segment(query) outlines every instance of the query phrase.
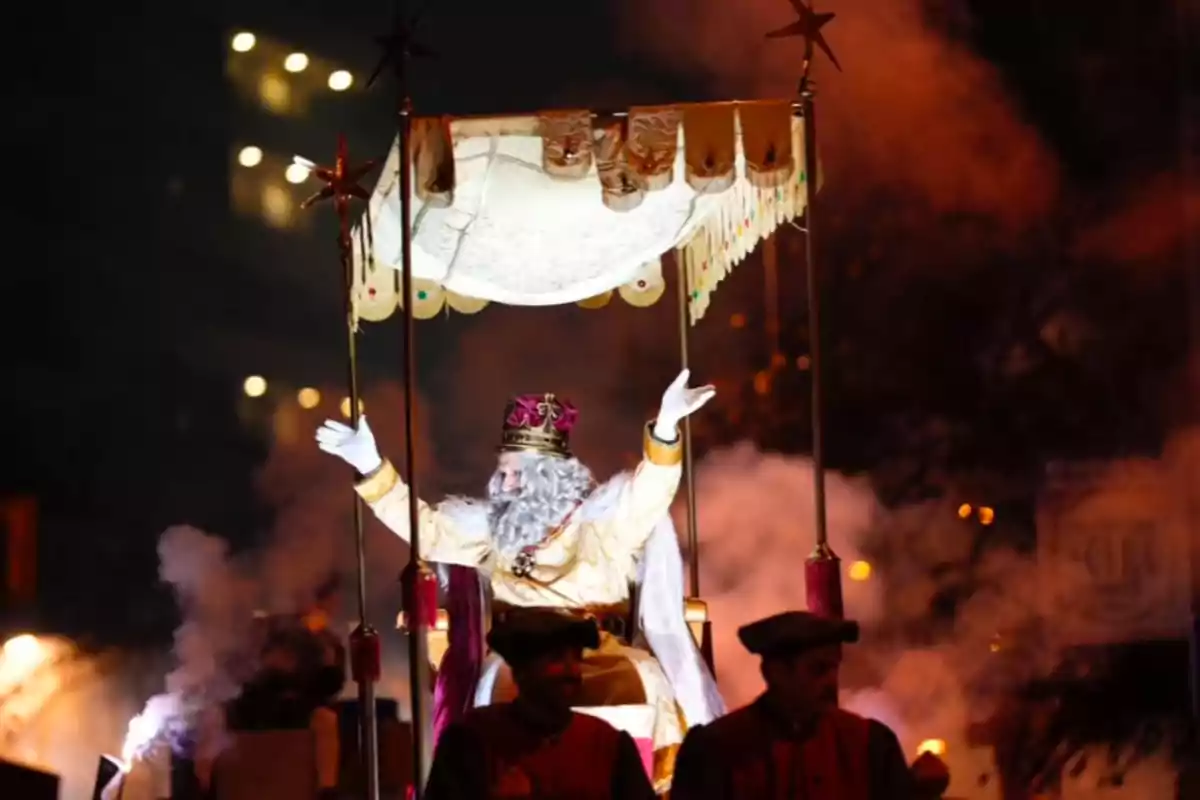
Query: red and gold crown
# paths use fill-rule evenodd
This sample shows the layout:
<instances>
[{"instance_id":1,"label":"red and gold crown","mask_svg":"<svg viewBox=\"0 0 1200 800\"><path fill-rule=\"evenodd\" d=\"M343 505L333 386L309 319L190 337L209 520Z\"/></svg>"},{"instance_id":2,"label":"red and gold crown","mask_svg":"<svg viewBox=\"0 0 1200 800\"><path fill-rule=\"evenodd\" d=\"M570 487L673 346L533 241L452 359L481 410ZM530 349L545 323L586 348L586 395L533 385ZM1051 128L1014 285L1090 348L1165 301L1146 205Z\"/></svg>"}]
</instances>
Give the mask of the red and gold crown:
<instances>
[{"instance_id":1,"label":"red and gold crown","mask_svg":"<svg viewBox=\"0 0 1200 800\"><path fill-rule=\"evenodd\" d=\"M576 407L568 401L560 400L553 393L516 396L510 400L506 408L500 448L501 452L531 452L563 458L571 457L569 442L570 433L577 421L579 413Z\"/></svg>"}]
</instances>

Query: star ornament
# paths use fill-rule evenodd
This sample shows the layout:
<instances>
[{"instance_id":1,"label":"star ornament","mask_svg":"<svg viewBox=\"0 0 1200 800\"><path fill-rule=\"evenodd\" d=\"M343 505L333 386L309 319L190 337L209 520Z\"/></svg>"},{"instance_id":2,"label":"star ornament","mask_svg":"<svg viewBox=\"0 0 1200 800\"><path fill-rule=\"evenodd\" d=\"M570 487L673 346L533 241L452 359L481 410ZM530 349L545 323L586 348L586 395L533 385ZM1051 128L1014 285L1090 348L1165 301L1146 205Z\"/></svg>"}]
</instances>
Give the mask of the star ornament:
<instances>
[{"instance_id":1,"label":"star ornament","mask_svg":"<svg viewBox=\"0 0 1200 800\"><path fill-rule=\"evenodd\" d=\"M839 62L820 30L835 18L835 13L817 13L803 0L789 0L799 18L789 25L766 34L766 38L786 38L799 36L805 39L807 60L811 58L812 49L814 45L824 53L839 72L842 71Z\"/></svg>"},{"instance_id":2,"label":"star ornament","mask_svg":"<svg viewBox=\"0 0 1200 800\"><path fill-rule=\"evenodd\" d=\"M350 166L346 141L344 136L339 136L335 165L331 168L320 166L300 157L295 157L295 163L309 169L312 175L325 182L325 186L302 202L301 208L306 209L317 203L331 199L340 214L347 208L351 198L358 198L369 202L370 193L357 183L375 167L376 161L371 159L358 166Z\"/></svg>"},{"instance_id":3,"label":"star ornament","mask_svg":"<svg viewBox=\"0 0 1200 800\"><path fill-rule=\"evenodd\" d=\"M416 39L416 30L420 21L430 4L426 3L410 19L405 19L402 13L397 13L393 29L389 34L374 38L383 53L367 82L367 88L371 87L389 65L399 73L410 58L414 57L434 59L438 55Z\"/></svg>"}]
</instances>

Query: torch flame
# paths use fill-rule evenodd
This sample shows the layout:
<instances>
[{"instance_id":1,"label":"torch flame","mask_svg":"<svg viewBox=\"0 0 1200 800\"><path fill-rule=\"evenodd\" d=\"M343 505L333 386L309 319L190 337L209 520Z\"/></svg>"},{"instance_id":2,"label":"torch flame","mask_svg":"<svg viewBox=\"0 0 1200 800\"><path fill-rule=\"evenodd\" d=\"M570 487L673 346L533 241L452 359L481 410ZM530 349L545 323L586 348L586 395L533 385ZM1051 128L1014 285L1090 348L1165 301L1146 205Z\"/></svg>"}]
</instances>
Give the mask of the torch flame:
<instances>
[{"instance_id":1,"label":"torch flame","mask_svg":"<svg viewBox=\"0 0 1200 800\"><path fill-rule=\"evenodd\" d=\"M927 753L940 757L944 756L947 750L947 746L945 741L940 739L927 739L920 744L917 749L917 754L920 755Z\"/></svg>"}]
</instances>

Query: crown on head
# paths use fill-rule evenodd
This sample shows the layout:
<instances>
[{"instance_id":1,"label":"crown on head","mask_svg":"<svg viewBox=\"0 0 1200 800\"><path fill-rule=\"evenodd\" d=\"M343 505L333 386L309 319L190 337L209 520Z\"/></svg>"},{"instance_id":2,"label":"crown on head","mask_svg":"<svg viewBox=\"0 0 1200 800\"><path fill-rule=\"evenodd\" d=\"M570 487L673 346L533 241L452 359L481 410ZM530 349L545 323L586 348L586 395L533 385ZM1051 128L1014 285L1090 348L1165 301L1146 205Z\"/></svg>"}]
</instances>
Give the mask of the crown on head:
<instances>
[{"instance_id":1,"label":"crown on head","mask_svg":"<svg viewBox=\"0 0 1200 800\"><path fill-rule=\"evenodd\" d=\"M558 399L553 393L523 395L512 398L506 408L500 450L510 452L531 452L563 458L570 458L569 435L578 419L578 409L570 402Z\"/></svg>"}]
</instances>

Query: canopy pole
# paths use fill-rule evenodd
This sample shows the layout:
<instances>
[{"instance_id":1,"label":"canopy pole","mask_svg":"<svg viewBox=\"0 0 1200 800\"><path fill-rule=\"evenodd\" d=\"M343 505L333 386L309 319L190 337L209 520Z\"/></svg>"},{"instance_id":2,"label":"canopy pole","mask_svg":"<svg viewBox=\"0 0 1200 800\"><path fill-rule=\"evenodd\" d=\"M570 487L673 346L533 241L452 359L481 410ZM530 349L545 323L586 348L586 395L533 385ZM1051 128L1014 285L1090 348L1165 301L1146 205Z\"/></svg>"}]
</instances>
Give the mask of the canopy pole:
<instances>
[{"instance_id":1,"label":"canopy pole","mask_svg":"<svg viewBox=\"0 0 1200 800\"><path fill-rule=\"evenodd\" d=\"M368 800L379 800L378 775L378 733L375 683L380 676L380 645L378 632L368 622L366 575L366 552L362 498L354 492L353 521L356 549L357 592L359 622L351 637L352 673L357 684L360 728L360 753ZM359 382L356 324L353 306L354 266L348 214L343 211L339 239L341 247L346 303L348 362L347 374L351 424L356 430L360 424L362 409Z\"/></svg>"},{"instance_id":2,"label":"canopy pole","mask_svg":"<svg viewBox=\"0 0 1200 800\"><path fill-rule=\"evenodd\" d=\"M685 491L687 511L689 560L689 579L690 597L700 598L699 548L691 419L686 415L681 422L684 465ZM678 267L677 285L678 319L681 370L690 369L690 338L689 334L690 320L689 305L690 289L688 272L684 257L677 252L676 259Z\"/></svg>"},{"instance_id":3,"label":"canopy pole","mask_svg":"<svg viewBox=\"0 0 1200 800\"><path fill-rule=\"evenodd\" d=\"M397 0L392 33L380 40L384 48L384 55L367 83L370 87L389 62L394 69L397 89L397 118L400 208L402 223L401 304L403 315L404 345L403 351L405 446L406 476L408 484L408 524L410 539L410 559L401 576L403 602L408 640L413 778L411 798L421 800L432 764L433 747L428 632L437 620L437 580L421 556L422 551L419 506L419 470L416 449L416 400L417 390L415 321L413 305L412 222L413 169L411 153L412 103L408 78L409 58L414 55L431 55L413 40L413 29L421 12L428 9L428 3L414 17L406 18L404 0Z\"/></svg>"},{"instance_id":4,"label":"canopy pole","mask_svg":"<svg viewBox=\"0 0 1200 800\"><path fill-rule=\"evenodd\" d=\"M821 332L819 268L815 256L815 203L818 168L813 89L806 85L802 91L805 148L804 159L805 230L805 256L807 279L811 381L811 408L813 491L815 546L805 565L807 605L812 612L826 616L840 618L844 615L839 558L828 543L826 503L823 392L823 368Z\"/></svg>"},{"instance_id":5,"label":"canopy pole","mask_svg":"<svg viewBox=\"0 0 1200 800\"><path fill-rule=\"evenodd\" d=\"M357 323L354 305L354 257L349 216L352 198L368 199L371 195L356 182L374 168L376 162L370 161L355 167L350 166L345 136L339 134L335 165L331 168L312 165L312 172L327 185L304 201L300 208L307 208L324 200L332 200L339 221L338 244L342 272L344 313L347 329L347 369L348 415L355 429L360 423L362 410L359 383L357 340ZM350 636L350 652L353 677L358 686L360 742L369 800L378 800L377 769L377 729L375 685L381 674L380 641L378 633L368 622L366 579L366 550L361 497L354 492L352 515L356 554L358 624ZM370 257L364 251L364 261Z\"/></svg>"},{"instance_id":6,"label":"canopy pole","mask_svg":"<svg viewBox=\"0 0 1200 800\"><path fill-rule=\"evenodd\" d=\"M815 90L810 78L815 48L819 47L840 70L837 60L820 30L835 17L830 13L816 14L810 1L790 0L799 18L790 25L768 34L768 38L799 36L805 39L805 47L798 90L799 112L804 124L803 185L805 224L805 259L807 278L808 323L811 378L811 412L815 546L805 565L806 599L811 612L840 619L844 614L839 559L829 544L827 535L823 398L823 369L821 333L819 268L815 257L816 203L818 175L817 128L814 105Z\"/></svg>"},{"instance_id":7,"label":"canopy pole","mask_svg":"<svg viewBox=\"0 0 1200 800\"><path fill-rule=\"evenodd\" d=\"M1196 147L1200 142L1195 124L1196 112L1200 110L1194 99L1197 79L1191 28L1195 21L1187 3L1181 0L1177 4L1177 40L1180 62L1180 113L1179 128L1180 168L1183 179L1181 206L1184 245L1183 266L1188 277L1190 326L1189 383L1195 408L1200 408L1200 240L1195 221L1200 219L1200 182L1197 171ZM1200 500L1193 491L1189 497L1185 524L1191 527L1190 548L1191 605L1190 672L1192 711L1195 727L1200 731ZM1184 464L1184 470L1200 470L1200 461L1193 460ZM1189 423L1200 422L1193 413Z\"/></svg>"},{"instance_id":8,"label":"canopy pole","mask_svg":"<svg viewBox=\"0 0 1200 800\"><path fill-rule=\"evenodd\" d=\"M412 208L411 105L406 89L402 88L399 121L401 215L403 219L402 260L402 285L404 340L403 367L405 387L404 405L406 446L405 451L408 486L408 510L410 538L410 561L405 570L406 619L409 642L409 657L415 800L421 800L432 762L432 736L430 706L430 684L427 635L430 615L436 614L436 606L426 609L431 600L436 604L436 585L432 573L421 557L421 534L419 521L418 460L416 453L416 359L411 227ZM432 585L435 589L432 599L426 589Z\"/></svg>"}]
</instances>

